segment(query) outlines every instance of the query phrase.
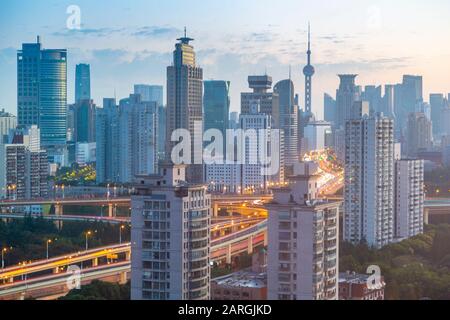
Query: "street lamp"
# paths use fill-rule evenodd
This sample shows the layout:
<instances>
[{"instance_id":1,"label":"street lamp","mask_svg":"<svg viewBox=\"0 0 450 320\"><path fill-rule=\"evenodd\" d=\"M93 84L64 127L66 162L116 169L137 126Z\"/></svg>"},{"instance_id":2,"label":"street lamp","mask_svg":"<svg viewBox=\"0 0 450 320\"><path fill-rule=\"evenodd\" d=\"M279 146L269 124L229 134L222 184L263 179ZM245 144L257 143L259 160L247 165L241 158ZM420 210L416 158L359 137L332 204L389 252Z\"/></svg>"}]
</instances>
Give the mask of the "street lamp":
<instances>
[{"instance_id":1,"label":"street lamp","mask_svg":"<svg viewBox=\"0 0 450 320\"><path fill-rule=\"evenodd\" d=\"M92 233L91 231L87 231L85 234L85 250L88 251L88 238Z\"/></svg>"},{"instance_id":2,"label":"street lamp","mask_svg":"<svg viewBox=\"0 0 450 320\"><path fill-rule=\"evenodd\" d=\"M1 268L3 271L5 264L4 257L7 252L8 252L8 248L3 248L1 251ZM13 249L10 246L9 250Z\"/></svg>"},{"instance_id":3,"label":"street lamp","mask_svg":"<svg viewBox=\"0 0 450 320\"><path fill-rule=\"evenodd\" d=\"M121 225L119 229L119 244L122 244L122 230L126 228L125 227L124 225Z\"/></svg>"},{"instance_id":4,"label":"street lamp","mask_svg":"<svg viewBox=\"0 0 450 320\"><path fill-rule=\"evenodd\" d=\"M53 240L49 239L46 241L46 258L48 261L49 257L49 244L53 242L51 241Z\"/></svg>"}]
</instances>

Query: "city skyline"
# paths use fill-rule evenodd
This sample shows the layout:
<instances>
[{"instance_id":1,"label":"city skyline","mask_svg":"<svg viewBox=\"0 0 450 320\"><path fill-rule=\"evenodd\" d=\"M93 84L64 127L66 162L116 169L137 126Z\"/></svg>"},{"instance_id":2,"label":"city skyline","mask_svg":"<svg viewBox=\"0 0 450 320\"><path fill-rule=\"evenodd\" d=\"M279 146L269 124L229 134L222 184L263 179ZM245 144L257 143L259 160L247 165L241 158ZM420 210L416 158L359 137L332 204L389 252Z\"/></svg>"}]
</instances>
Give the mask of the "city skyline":
<instances>
[{"instance_id":1,"label":"city skyline","mask_svg":"<svg viewBox=\"0 0 450 320\"><path fill-rule=\"evenodd\" d=\"M235 6L224 7L219 4L194 1L190 11L179 1L171 1L157 6L139 1L130 6L111 3L106 9L104 3L78 2L81 12L81 30L70 30L66 28L68 2L56 2L45 7L25 1L7 5L0 15L2 29L8 27L12 32L0 35L0 66L4 71L0 77L1 98L0 105L10 112L16 113L17 101L15 89L16 54L21 42L33 43L37 33L41 36L45 48L68 48L68 104L74 101L75 64L90 63L92 76L92 95L97 104L104 97L127 97L136 83L165 84L165 66L170 65L173 40L181 35L186 24L190 36L194 38L199 64L205 71L204 79L230 80L231 111L239 111L239 93L245 91L247 74L270 74L275 82L289 77L289 66L292 65L292 78L302 106L304 82L302 69L306 62L308 20L312 22L312 63L316 69L313 91L313 111L322 119L323 92L333 95L339 80L336 74L343 72L359 73L358 84L400 83L403 74L423 74L425 98L431 93L447 93L446 77L450 71L449 55L450 47L443 40L450 21L436 18L445 12L444 7L450 6L448 2L438 1L426 5L415 1L407 7L398 2L394 5L382 0L375 5L361 4L355 1L326 5L308 5L303 1L285 1L283 6L275 6L267 2L248 1L240 5L240 10L234 11ZM222 14L215 17L211 28L204 29L205 18L198 21L198 15L219 10ZM408 27L413 20L423 21L423 28ZM108 10L108 17L98 17L99 10ZM187 10L193 14L186 16L179 15ZM349 13L358 17L350 21ZM350 13L342 9L352 6Z\"/></svg>"}]
</instances>

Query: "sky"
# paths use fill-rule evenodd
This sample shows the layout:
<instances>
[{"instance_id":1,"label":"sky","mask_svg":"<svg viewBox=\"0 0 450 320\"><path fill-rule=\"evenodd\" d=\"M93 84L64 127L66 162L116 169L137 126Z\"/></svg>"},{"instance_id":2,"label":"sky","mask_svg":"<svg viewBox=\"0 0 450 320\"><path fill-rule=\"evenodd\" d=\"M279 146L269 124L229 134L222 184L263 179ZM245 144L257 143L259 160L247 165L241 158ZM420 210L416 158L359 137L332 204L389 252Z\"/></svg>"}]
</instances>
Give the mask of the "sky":
<instances>
[{"instance_id":1,"label":"sky","mask_svg":"<svg viewBox=\"0 0 450 320\"><path fill-rule=\"evenodd\" d=\"M16 54L22 43L35 42L36 36L40 34L44 48L68 48L68 104L74 101L75 64L88 62L91 66L91 93L97 105L101 105L103 97L125 98L132 92L134 83L165 84L166 67L171 64L176 38L182 35L185 25L197 53L197 63L203 68L205 80L211 79L231 81L231 110L240 110L240 92L248 91L247 76L266 73L273 77L274 82L288 78L290 65L294 84L302 105L304 100L304 77L301 71L306 62L307 26L310 20L312 29L312 63L317 71L313 79L313 110L319 119L323 116L323 93L335 94L339 73L356 73L358 85L375 85L400 83L403 74L418 74L424 76L424 92L426 99L430 92L450 93L450 0L382 0L376 1L354 0L309 0L189 0L131 0L127 1L111 0L82 1L70 0L1 0L0 5L0 107L17 114ZM74 21L67 8L75 4L80 10L80 29L68 29L67 22Z\"/></svg>"}]
</instances>

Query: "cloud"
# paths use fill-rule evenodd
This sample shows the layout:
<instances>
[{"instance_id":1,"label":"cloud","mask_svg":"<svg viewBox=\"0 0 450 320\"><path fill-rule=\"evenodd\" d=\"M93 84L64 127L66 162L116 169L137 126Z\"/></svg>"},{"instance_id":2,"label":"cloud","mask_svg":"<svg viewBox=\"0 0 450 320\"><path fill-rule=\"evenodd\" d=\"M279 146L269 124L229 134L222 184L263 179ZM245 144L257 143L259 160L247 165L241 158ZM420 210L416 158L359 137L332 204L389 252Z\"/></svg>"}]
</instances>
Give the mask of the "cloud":
<instances>
[{"instance_id":1,"label":"cloud","mask_svg":"<svg viewBox=\"0 0 450 320\"><path fill-rule=\"evenodd\" d=\"M137 31L133 31L131 35L139 37L162 37L171 36L177 34L181 34L181 30L178 29L173 27L167 26L147 26L143 27L139 27Z\"/></svg>"},{"instance_id":2,"label":"cloud","mask_svg":"<svg viewBox=\"0 0 450 320\"><path fill-rule=\"evenodd\" d=\"M104 37L109 36L113 34L122 32L125 28L105 28L107 27L99 28L87 28L81 27L81 29L67 29L67 28L60 31L53 32L52 35L55 36L59 37L74 36L83 36Z\"/></svg>"}]
</instances>

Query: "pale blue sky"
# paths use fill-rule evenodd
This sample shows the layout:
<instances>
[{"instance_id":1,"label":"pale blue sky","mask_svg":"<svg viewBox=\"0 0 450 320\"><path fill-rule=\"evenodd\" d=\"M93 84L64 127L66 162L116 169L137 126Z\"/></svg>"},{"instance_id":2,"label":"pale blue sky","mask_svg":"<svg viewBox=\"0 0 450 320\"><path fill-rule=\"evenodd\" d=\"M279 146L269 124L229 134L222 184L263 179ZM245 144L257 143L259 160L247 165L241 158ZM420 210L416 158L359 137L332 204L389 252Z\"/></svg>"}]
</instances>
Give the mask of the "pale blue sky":
<instances>
[{"instance_id":1,"label":"pale blue sky","mask_svg":"<svg viewBox=\"0 0 450 320\"><path fill-rule=\"evenodd\" d=\"M44 48L65 48L69 50L68 101L73 102L75 63L91 63L92 93L97 104L101 104L101 98L113 96L115 91L118 98L128 96L134 83L165 84L165 68L171 61L175 40L186 25L198 55L198 63L203 67L205 78L231 80L233 110L239 110L239 93L247 88L246 75L268 72L277 81L287 77L290 64L296 88L302 102L304 81L301 71L306 59L306 28L309 19L313 29L313 63L317 69L313 84L313 106L320 118L323 103L322 98L324 91L334 95L338 82L337 73L359 73L358 83L362 85L400 82L403 74L423 74L426 96L430 92L450 92L450 0L413 0L377 1L343 0L336 1L270 0L194 0L188 1L174 0L86 1L36 0L32 1L2 0L0 4L0 106L16 114L16 50L20 48L22 42L34 42L37 34L41 35ZM66 27L66 8L74 3L81 8L81 31L69 31Z\"/></svg>"}]
</instances>

